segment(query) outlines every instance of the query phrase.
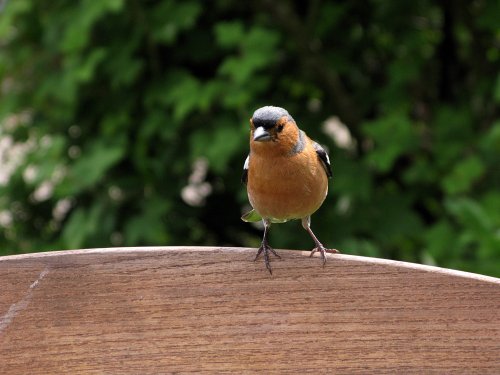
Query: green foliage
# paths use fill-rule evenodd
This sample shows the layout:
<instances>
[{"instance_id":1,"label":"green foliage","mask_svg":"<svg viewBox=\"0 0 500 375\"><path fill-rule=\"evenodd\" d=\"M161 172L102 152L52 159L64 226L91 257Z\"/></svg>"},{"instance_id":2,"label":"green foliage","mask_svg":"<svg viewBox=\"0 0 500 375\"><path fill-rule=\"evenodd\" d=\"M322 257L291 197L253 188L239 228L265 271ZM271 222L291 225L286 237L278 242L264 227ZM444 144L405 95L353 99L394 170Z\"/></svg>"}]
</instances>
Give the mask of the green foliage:
<instances>
[{"instance_id":1,"label":"green foliage","mask_svg":"<svg viewBox=\"0 0 500 375\"><path fill-rule=\"evenodd\" d=\"M9 0L0 14L0 247L1 254L86 247L158 245L224 245L257 246L262 232L239 219L248 208L245 187L240 184L241 169L248 150L248 120L255 109L266 104L285 106L307 133L329 148L335 176L326 203L313 217L312 227L324 243L348 253L415 261L500 276L500 101L499 4L493 0L469 2L390 2L375 0L364 2L306 2L166 0L159 1L99 0L61 1ZM271 242L275 247L309 248L313 245L298 221L272 227ZM323 124L334 116L346 124L349 134L342 144Z\"/></svg>"},{"instance_id":2,"label":"green foliage","mask_svg":"<svg viewBox=\"0 0 500 375\"><path fill-rule=\"evenodd\" d=\"M418 147L418 137L414 126L404 112L394 112L375 120L365 124L364 133L374 142L376 146L367 157L375 169L381 172L387 172L393 168L395 162L406 154L411 154Z\"/></svg>"}]
</instances>

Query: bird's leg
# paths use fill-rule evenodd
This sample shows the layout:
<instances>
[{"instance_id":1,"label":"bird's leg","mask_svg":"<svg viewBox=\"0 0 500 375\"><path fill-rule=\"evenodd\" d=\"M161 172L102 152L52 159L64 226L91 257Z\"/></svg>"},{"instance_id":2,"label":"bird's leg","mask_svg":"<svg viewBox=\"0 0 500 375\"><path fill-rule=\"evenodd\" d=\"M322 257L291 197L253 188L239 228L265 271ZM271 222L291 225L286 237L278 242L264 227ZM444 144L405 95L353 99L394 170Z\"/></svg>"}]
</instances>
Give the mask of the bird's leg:
<instances>
[{"instance_id":1,"label":"bird's leg","mask_svg":"<svg viewBox=\"0 0 500 375\"><path fill-rule=\"evenodd\" d=\"M264 227L264 234L262 242L254 260L255 262L259 257L262 252L263 254L266 267L272 275L272 269L270 264L269 253L270 252L276 256L277 258L281 258L276 252L276 251L269 246L267 236L268 238L268 234L271 223L268 219L263 219Z\"/></svg>"},{"instance_id":2,"label":"bird's leg","mask_svg":"<svg viewBox=\"0 0 500 375\"><path fill-rule=\"evenodd\" d=\"M310 227L310 216L306 217L302 219L302 224L303 228L307 231L312 238L314 242L316 247L312 250L310 256L312 257L316 251L320 251L323 262L324 266L326 262L326 253L339 253L339 251L335 249L326 249L323 245L317 238L312 231Z\"/></svg>"}]
</instances>

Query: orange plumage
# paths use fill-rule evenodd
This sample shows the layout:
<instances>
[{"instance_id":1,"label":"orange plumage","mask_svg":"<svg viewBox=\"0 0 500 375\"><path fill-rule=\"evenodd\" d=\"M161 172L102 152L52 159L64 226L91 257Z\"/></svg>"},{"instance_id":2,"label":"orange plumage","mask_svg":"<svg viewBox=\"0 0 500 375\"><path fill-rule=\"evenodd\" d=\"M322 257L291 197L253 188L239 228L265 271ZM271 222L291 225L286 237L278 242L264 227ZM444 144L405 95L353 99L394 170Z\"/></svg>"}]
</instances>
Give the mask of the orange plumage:
<instances>
[{"instance_id":1,"label":"orange plumage","mask_svg":"<svg viewBox=\"0 0 500 375\"><path fill-rule=\"evenodd\" d=\"M256 258L263 252L266 266L272 273L269 258L269 251L278 256L274 250L268 245L267 238L269 227L272 222L282 222L294 219L301 219L303 227L308 231L317 246L313 251L320 251L324 262L326 249L317 239L310 228L310 216L321 206L328 192L328 179L331 175L331 171L328 156L321 146L312 140L302 131L298 127L287 111L281 108L268 106L256 110L250 121L251 130L250 135L250 153L245 164L243 180L247 185L248 198L257 215L250 213L244 216L243 220L251 214L255 217L262 217L265 227L264 237Z\"/></svg>"},{"instance_id":2,"label":"orange plumage","mask_svg":"<svg viewBox=\"0 0 500 375\"><path fill-rule=\"evenodd\" d=\"M251 156L249 160L248 177L248 182L247 186L249 199L252 206L262 217L281 219L298 219L314 213L322 204L328 191L328 178L319 161L311 141L307 139L304 151L292 156L288 156L286 151L280 154L274 152L279 146L274 144L251 141ZM290 150L291 146L285 144L284 150Z\"/></svg>"}]
</instances>

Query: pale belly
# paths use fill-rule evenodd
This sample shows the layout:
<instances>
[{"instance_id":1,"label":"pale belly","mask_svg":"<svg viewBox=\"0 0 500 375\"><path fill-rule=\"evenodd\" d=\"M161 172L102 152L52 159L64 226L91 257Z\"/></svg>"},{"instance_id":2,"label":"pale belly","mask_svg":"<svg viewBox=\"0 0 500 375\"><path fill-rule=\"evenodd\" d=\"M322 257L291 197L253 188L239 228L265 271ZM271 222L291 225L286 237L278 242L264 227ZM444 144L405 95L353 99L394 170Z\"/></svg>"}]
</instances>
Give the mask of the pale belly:
<instances>
[{"instance_id":1,"label":"pale belly","mask_svg":"<svg viewBox=\"0 0 500 375\"><path fill-rule=\"evenodd\" d=\"M303 218L312 214L320 207L324 200L328 191L328 178L320 163L304 163L304 160L299 160L300 154L291 162L269 165L267 160L254 160L255 164L250 161L250 165L247 188L249 200L254 209L263 217L283 220ZM286 164L287 168L282 167Z\"/></svg>"}]
</instances>

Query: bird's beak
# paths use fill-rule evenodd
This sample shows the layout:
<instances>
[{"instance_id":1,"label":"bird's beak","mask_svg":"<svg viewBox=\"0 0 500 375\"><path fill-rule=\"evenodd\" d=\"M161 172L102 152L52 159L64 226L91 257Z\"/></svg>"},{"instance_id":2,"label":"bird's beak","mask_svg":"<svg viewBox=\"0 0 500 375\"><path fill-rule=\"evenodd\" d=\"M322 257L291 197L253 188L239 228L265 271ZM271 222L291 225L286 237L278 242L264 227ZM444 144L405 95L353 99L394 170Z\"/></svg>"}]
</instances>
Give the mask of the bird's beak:
<instances>
[{"instance_id":1,"label":"bird's beak","mask_svg":"<svg viewBox=\"0 0 500 375\"><path fill-rule=\"evenodd\" d=\"M271 140L271 136L269 132L267 131L262 127L257 127L254 132L253 139L255 141L267 141Z\"/></svg>"}]
</instances>

